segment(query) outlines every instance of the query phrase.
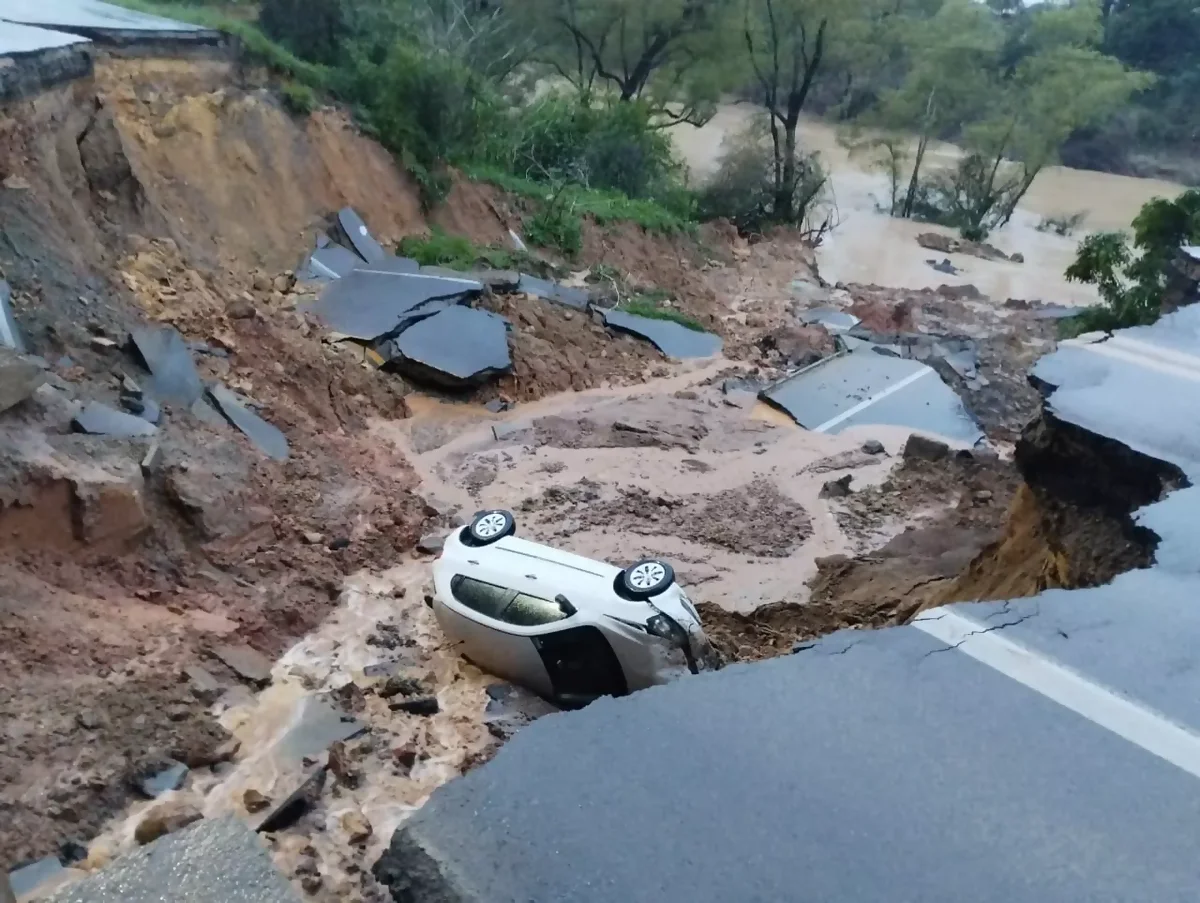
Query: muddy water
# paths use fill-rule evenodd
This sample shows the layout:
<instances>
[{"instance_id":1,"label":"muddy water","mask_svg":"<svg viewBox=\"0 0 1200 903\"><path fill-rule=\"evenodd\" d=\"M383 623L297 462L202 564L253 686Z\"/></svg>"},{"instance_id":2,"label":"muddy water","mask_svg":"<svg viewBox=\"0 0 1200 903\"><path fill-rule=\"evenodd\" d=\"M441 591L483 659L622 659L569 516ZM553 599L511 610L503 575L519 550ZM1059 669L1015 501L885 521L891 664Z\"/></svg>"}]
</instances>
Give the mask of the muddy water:
<instances>
[{"instance_id":1,"label":"muddy water","mask_svg":"<svg viewBox=\"0 0 1200 903\"><path fill-rule=\"evenodd\" d=\"M1093 288L1069 283L1062 274L1072 260L1080 236L1062 237L1035 230L1042 217L1085 212L1084 230L1126 229L1144 202L1156 196L1173 196L1183 189L1173 183L1056 167L1041 172L1010 224L989 239L1007 253L1023 253L1026 263L991 262L960 255L951 261L963 271L955 276L934 271L925 261L936 254L916 245L915 235L932 227L884 215L876 207L889 197L888 179L861 156L852 156L838 141L837 130L827 123L807 118L801 125L800 140L805 147L819 152L829 173L841 226L818 250L818 265L825 280L911 288L973 284L994 299L1017 298L1063 304L1091 304L1097 299ZM725 137L745 127L756 114L752 105L728 104L704 128L678 127L672 132L677 147L696 178L701 180L713 172ZM931 149L928 166L950 166L958 152L953 146L940 145Z\"/></svg>"}]
</instances>

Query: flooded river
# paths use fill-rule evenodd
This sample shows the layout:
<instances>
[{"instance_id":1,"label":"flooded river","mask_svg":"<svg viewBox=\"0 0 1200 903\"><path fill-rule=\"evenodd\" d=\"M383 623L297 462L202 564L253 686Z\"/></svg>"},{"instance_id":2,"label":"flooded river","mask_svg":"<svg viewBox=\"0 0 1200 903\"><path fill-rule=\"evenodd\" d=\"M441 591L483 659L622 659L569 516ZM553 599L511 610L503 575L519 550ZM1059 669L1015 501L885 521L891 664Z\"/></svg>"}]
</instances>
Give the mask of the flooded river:
<instances>
[{"instance_id":1,"label":"flooded river","mask_svg":"<svg viewBox=\"0 0 1200 903\"><path fill-rule=\"evenodd\" d=\"M1146 201L1156 196L1172 196L1183 189L1174 183L1057 167L1041 172L1010 224L990 237L991 242L1008 253L1020 252L1026 258L1023 264L986 261L971 257L958 257L952 262L964 271L954 277L935 271L925 261L936 254L917 245L914 237L931 226L891 217L878 211L877 204L886 201L889 192L886 174L872 170L867 160L852 156L838 141L836 128L827 123L805 118L800 129L801 145L819 153L831 177L832 194L840 215L840 227L817 251L822 277L831 282L854 282L913 288L973 284L994 299L1018 298L1064 304L1091 304L1096 297L1092 287L1069 283L1062 274L1073 258L1080 235L1062 237L1035 230L1042 217L1084 212L1083 231L1125 229ZM701 130L685 125L672 131L677 147L696 178L701 180L714 171L724 138L743 129L757 113L750 104L728 104ZM951 165L958 150L943 144L931 150L927 166Z\"/></svg>"}]
</instances>

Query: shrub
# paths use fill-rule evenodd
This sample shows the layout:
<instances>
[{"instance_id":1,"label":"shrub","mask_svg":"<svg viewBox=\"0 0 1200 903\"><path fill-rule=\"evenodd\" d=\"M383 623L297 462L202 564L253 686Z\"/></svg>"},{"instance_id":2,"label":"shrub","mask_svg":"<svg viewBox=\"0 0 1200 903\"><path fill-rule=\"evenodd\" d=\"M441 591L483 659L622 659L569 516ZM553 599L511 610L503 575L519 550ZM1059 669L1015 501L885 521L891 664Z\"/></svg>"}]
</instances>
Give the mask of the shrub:
<instances>
[{"instance_id":1,"label":"shrub","mask_svg":"<svg viewBox=\"0 0 1200 903\"><path fill-rule=\"evenodd\" d=\"M560 189L560 192L524 223L524 237L536 246L559 249L568 256L574 256L582 250L582 221L574 205L571 193Z\"/></svg>"},{"instance_id":2,"label":"shrub","mask_svg":"<svg viewBox=\"0 0 1200 903\"><path fill-rule=\"evenodd\" d=\"M698 321L686 314L673 308L661 306L661 299L647 295L639 295L618 305L619 309L629 313L649 318L671 321L694 331L702 332L707 331Z\"/></svg>"},{"instance_id":3,"label":"shrub","mask_svg":"<svg viewBox=\"0 0 1200 903\"><path fill-rule=\"evenodd\" d=\"M258 23L264 34L304 59L326 65L337 65L341 59L343 45L350 36L349 12L344 0L323 0L319 4L307 0L261 0Z\"/></svg>"},{"instance_id":4,"label":"shrub","mask_svg":"<svg viewBox=\"0 0 1200 903\"><path fill-rule=\"evenodd\" d=\"M289 80L282 85L280 93L285 108L295 115L304 116L310 114L318 107L319 103L316 93L312 88L302 83Z\"/></svg>"},{"instance_id":5,"label":"shrub","mask_svg":"<svg viewBox=\"0 0 1200 903\"><path fill-rule=\"evenodd\" d=\"M772 148L765 143L760 128L752 128L727 139L719 159L716 173L699 193L697 203L701 219L727 218L743 233L761 231L771 225L794 225L804 230L809 227L809 218L824 195L826 175L816 154L798 152L792 189L793 207L792 211L776 211L779 194L776 183L775 164Z\"/></svg>"},{"instance_id":6,"label":"shrub","mask_svg":"<svg viewBox=\"0 0 1200 903\"><path fill-rule=\"evenodd\" d=\"M450 234L434 225L429 236L408 236L400 242L398 250L402 256L413 258L423 266L438 266L460 270L470 270L482 264L494 269L507 270L523 269L526 262L525 255L501 249L477 246L466 236Z\"/></svg>"}]
</instances>

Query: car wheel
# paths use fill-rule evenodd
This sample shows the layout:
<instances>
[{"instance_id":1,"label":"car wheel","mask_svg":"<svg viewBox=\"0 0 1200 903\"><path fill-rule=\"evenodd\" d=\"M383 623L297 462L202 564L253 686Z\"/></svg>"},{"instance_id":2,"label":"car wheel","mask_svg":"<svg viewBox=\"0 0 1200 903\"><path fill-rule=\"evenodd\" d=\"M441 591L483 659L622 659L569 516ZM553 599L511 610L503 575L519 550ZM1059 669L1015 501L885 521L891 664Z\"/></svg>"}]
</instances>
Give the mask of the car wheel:
<instances>
[{"instance_id":1,"label":"car wheel","mask_svg":"<svg viewBox=\"0 0 1200 903\"><path fill-rule=\"evenodd\" d=\"M623 571L620 578L622 587L631 598L640 599L647 599L660 594L671 586L675 580L675 574L670 564L657 559L644 559L630 566Z\"/></svg>"},{"instance_id":2,"label":"car wheel","mask_svg":"<svg viewBox=\"0 0 1200 903\"><path fill-rule=\"evenodd\" d=\"M493 543L504 537L514 535L516 527L514 517L510 512L503 510L490 510L480 512L475 516L468 528L471 539L478 545L485 545Z\"/></svg>"}]
</instances>

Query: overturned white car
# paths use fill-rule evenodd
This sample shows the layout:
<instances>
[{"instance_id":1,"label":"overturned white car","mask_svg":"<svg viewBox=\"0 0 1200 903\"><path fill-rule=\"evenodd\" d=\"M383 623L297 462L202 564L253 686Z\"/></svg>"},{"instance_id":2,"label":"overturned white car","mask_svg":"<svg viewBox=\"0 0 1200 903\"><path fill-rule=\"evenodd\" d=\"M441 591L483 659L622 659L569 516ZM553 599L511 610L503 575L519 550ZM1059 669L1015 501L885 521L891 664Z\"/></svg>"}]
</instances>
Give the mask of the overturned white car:
<instances>
[{"instance_id":1,"label":"overturned white car","mask_svg":"<svg viewBox=\"0 0 1200 903\"><path fill-rule=\"evenodd\" d=\"M676 583L671 565L656 559L644 559L624 569L515 537L514 515L501 509L478 513L471 523L450 535L434 568L435 591L433 607L441 628L466 658L485 670L526 687L563 706L583 705L602 695L621 695L712 666L714 657L694 606Z\"/></svg>"}]
</instances>

